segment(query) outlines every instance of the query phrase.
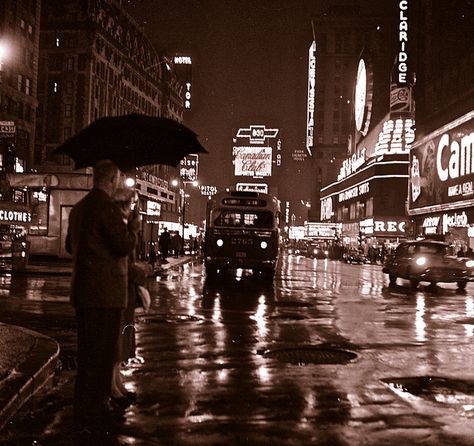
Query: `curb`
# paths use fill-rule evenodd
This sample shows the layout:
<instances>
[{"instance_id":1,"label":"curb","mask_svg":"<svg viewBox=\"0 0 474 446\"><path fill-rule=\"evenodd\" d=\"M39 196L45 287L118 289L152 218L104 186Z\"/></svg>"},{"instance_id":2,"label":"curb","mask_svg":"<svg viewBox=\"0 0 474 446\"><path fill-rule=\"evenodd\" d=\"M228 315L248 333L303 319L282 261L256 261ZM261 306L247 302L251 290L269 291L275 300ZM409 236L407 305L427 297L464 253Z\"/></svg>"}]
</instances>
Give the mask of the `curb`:
<instances>
[{"instance_id":1,"label":"curb","mask_svg":"<svg viewBox=\"0 0 474 446\"><path fill-rule=\"evenodd\" d=\"M50 382L54 375L59 354L59 344L53 339L36 332L17 326L8 326L15 330L20 330L35 337L35 342L29 354L27 359L15 367L13 373L0 384L1 388L0 427L0 431L5 425L29 399Z\"/></svg>"}]
</instances>

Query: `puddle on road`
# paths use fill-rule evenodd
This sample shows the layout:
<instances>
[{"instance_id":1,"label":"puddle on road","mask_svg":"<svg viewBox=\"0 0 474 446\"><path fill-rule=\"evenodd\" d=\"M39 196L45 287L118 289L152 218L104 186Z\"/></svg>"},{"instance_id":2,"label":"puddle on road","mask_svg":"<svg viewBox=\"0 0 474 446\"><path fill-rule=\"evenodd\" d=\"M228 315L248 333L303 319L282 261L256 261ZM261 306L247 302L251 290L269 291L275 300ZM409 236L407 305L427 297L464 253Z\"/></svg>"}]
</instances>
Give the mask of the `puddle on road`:
<instances>
[{"instance_id":1,"label":"puddle on road","mask_svg":"<svg viewBox=\"0 0 474 446\"><path fill-rule=\"evenodd\" d=\"M386 378L381 380L393 391L401 397L415 396L431 402L451 405L460 406L473 417L474 415L474 381L469 381L451 378L432 376L421 376L419 377Z\"/></svg>"},{"instance_id":2,"label":"puddle on road","mask_svg":"<svg viewBox=\"0 0 474 446\"><path fill-rule=\"evenodd\" d=\"M284 362L296 365L316 364L320 365L339 364L346 364L357 358L356 354L349 351L332 348L317 346L304 346L300 347L269 349L261 352L262 356L269 358L274 358Z\"/></svg>"}]
</instances>

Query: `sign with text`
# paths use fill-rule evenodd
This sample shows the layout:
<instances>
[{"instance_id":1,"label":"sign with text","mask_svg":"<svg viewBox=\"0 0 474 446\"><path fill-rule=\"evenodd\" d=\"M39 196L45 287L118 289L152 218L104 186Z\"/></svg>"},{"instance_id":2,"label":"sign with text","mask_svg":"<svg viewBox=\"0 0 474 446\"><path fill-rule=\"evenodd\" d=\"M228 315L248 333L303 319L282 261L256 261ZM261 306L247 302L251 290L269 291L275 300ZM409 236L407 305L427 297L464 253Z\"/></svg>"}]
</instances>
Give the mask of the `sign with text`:
<instances>
[{"instance_id":1,"label":"sign with text","mask_svg":"<svg viewBox=\"0 0 474 446\"><path fill-rule=\"evenodd\" d=\"M197 181L198 175L198 171L199 159L197 154L190 154L183 158L180 162L180 175L183 181L187 181L191 182L193 181Z\"/></svg>"},{"instance_id":2,"label":"sign with text","mask_svg":"<svg viewBox=\"0 0 474 446\"><path fill-rule=\"evenodd\" d=\"M474 199L474 112L471 112L427 136L413 146L410 152L410 165L409 210L430 206L450 204Z\"/></svg>"},{"instance_id":3,"label":"sign with text","mask_svg":"<svg viewBox=\"0 0 474 446\"><path fill-rule=\"evenodd\" d=\"M236 190L238 191L242 191L246 192L251 191L255 192L268 193L268 185L264 183L237 183L236 186Z\"/></svg>"},{"instance_id":4,"label":"sign with text","mask_svg":"<svg viewBox=\"0 0 474 446\"><path fill-rule=\"evenodd\" d=\"M233 149L235 172L235 176L239 176L262 177L271 176L272 172L272 147L234 146Z\"/></svg>"},{"instance_id":5,"label":"sign with text","mask_svg":"<svg viewBox=\"0 0 474 446\"><path fill-rule=\"evenodd\" d=\"M308 59L308 81L307 104L307 120L306 143L306 149L311 157L314 144L314 125L316 86L316 43L314 40L309 48Z\"/></svg>"},{"instance_id":6,"label":"sign with text","mask_svg":"<svg viewBox=\"0 0 474 446\"><path fill-rule=\"evenodd\" d=\"M15 122L13 121L0 121L0 138L11 138L15 136L16 130Z\"/></svg>"}]
</instances>

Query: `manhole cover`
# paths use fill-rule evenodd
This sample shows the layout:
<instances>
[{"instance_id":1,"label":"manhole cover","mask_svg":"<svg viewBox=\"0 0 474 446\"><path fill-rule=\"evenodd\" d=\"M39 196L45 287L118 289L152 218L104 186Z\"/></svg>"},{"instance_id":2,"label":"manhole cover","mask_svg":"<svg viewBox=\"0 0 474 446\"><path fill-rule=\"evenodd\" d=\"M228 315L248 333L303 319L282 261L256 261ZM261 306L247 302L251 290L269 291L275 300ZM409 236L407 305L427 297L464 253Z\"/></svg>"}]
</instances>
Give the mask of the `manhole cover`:
<instances>
[{"instance_id":1,"label":"manhole cover","mask_svg":"<svg viewBox=\"0 0 474 446\"><path fill-rule=\"evenodd\" d=\"M294 348L287 348L267 350L263 352L263 356L277 359L281 361L299 365L308 364L345 364L353 360L358 356L354 353L349 351L331 348L315 347L298 347Z\"/></svg>"}]
</instances>

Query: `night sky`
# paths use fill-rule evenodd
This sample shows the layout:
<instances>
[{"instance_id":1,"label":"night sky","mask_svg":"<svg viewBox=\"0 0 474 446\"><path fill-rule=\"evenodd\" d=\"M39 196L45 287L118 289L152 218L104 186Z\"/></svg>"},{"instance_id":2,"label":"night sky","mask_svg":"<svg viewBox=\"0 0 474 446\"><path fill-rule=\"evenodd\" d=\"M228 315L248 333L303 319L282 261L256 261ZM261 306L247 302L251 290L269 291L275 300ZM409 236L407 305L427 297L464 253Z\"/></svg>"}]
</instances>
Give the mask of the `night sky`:
<instances>
[{"instance_id":1,"label":"night sky","mask_svg":"<svg viewBox=\"0 0 474 446\"><path fill-rule=\"evenodd\" d=\"M314 0L131 0L122 2L127 10L143 27L150 40L171 56L176 53L189 53L193 58L193 94L192 111L185 116L185 123L198 133L201 141L210 153L201 157L200 182L204 184L215 184L220 187L234 185L231 151L234 132L237 128L257 124L280 128L284 157L284 174L298 190L298 199L310 200L310 161L296 163L290 159L294 148L305 149L307 77L307 61L308 49L312 41L311 15L321 3Z\"/></svg>"}]
</instances>

